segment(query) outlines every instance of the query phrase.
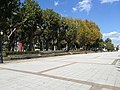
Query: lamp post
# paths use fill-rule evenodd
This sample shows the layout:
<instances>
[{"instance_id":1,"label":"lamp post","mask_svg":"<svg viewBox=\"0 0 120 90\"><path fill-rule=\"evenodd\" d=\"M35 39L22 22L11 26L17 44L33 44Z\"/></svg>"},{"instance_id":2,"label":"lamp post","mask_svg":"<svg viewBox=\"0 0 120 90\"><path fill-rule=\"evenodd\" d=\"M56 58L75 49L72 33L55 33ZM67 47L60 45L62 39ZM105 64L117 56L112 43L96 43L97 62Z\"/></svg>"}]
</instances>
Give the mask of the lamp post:
<instances>
[{"instance_id":1,"label":"lamp post","mask_svg":"<svg viewBox=\"0 0 120 90\"><path fill-rule=\"evenodd\" d=\"M2 50L2 39L3 33L0 29L0 63L3 63Z\"/></svg>"}]
</instances>

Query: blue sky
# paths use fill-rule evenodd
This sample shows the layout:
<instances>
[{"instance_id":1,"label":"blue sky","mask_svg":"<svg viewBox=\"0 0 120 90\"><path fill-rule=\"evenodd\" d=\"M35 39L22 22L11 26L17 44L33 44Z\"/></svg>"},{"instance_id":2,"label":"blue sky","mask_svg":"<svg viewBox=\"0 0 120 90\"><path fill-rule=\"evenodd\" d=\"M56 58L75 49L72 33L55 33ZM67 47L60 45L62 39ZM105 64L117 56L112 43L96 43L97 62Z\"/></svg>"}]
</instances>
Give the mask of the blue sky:
<instances>
[{"instance_id":1,"label":"blue sky","mask_svg":"<svg viewBox=\"0 0 120 90\"><path fill-rule=\"evenodd\" d=\"M44 9L48 8L52 9L57 12L63 16L75 18L79 18L85 20L83 19L88 19L88 20L96 22L96 23L100 28L101 31L103 35L103 39L110 38L111 38L114 44L120 44L120 0L36 0L39 4L42 9Z\"/></svg>"}]
</instances>

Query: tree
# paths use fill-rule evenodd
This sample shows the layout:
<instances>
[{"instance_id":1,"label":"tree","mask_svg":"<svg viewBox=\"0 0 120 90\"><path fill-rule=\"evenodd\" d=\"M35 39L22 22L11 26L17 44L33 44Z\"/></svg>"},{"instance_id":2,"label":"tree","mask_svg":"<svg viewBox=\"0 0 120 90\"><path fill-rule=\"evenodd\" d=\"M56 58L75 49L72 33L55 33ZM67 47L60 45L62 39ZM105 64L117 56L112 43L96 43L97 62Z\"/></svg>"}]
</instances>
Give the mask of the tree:
<instances>
[{"instance_id":1,"label":"tree","mask_svg":"<svg viewBox=\"0 0 120 90\"><path fill-rule=\"evenodd\" d=\"M46 43L46 49L47 51L51 43L51 46L56 46L54 45L58 42L56 41L58 36L59 24L61 16L57 13L55 12L51 9L47 9L43 11L43 17L42 15L43 21L43 25L42 25L44 30L43 33L43 37ZM53 50L53 47L50 48Z\"/></svg>"},{"instance_id":2,"label":"tree","mask_svg":"<svg viewBox=\"0 0 120 90\"><path fill-rule=\"evenodd\" d=\"M23 3L23 5L21 9L21 17L22 21L24 21L21 25L22 33L21 31L21 36L26 39L23 40L25 40L24 43L28 49L28 50L32 51L30 50L34 50L34 35L37 29L37 27L41 27L41 22L42 24L41 20L42 22L41 16L42 18L42 12L41 8L40 8L38 3L36 1L32 0L25 0ZM20 40L22 40L21 37Z\"/></svg>"},{"instance_id":3,"label":"tree","mask_svg":"<svg viewBox=\"0 0 120 90\"><path fill-rule=\"evenodd\" d=\"M101 35L100 30L98 26L93 22L89 21L89 23L86 19L86 23L91 33L90 37L91 35L90 40L90 45L91 45L97 41L95 40L101 40L102 38L102 33Z\"/></svg>"},{"instance_id":4,"label":"tree","mask_svg":"<svg viewBox=\"0 0 120 90\"><path fill-rule=\"evenodd\" d=\"M14 47L13 42L14 44L14 36L12 36L13 32L15 31L17 26L16 23L20 22L19 21L18 17L19 18L20 1L18 0L2 0L0 4L0 28L4 33L4 38L6 38L6 36L9 43L9 50L10 48L10 47Z\"/></svg>"},{"instance_id":5,"label":"tree","mask_svg":"<svg viewBox=\"0 0 120 90\"><path fill-rule=\"evenodd\" d=\"M0 5L0 26L2 30L6 30L9 26L7 24L8 20L12 18L12 16L16 15L18 12L19 7L20 3L20 1L18 0L1 0Z\"/></svg>"},{"instance_id":6,"label":"tree","mask_svg":"<svg viewBox=\"0 0 120 90\"><path fill-rule=\"evenodd\" d=\"M68 51L71 49L69 48L73 48L71 47L75 44L76 38L76 27L75 20L71 18L67 18L63 17L62 19L62 23L60 29L61 27L61 32L63 32L63 35L59 35L63 37L64 42L66 45L66 50Z\"/></svg>"},{"instance_id":7,"label":"tree","mask_svg":"<svg viewBox=\"0 0 120 90\"><path fill-rule=\"evenodd\" d=\"M24 48L25 46L25 50L34 50L35 46L39 47L40 50L46 49L47 51L48 49L55 50L57 49L60 50L66 47L67 51L68 51L72 49L81 48L85 49L98 48L102 48L103 42L99 41L102 39L102 35L98 26L95 22L90 21L86 20L76 19L65 17L61 17L60 14L59 14L51 9L42 10L39 5L35 0L24 0L24 1L21 5L19 0L4 0L6 1L1 1L0 6L1 11L0 12L0 27L4 32L4 41L8 41L9 43L9 50L14 50L14 46L15 47L17 42L22 42L23 46ZM113 47L112 44L111 47Z\"/></svg>"},{"instance_id":8,"label":"tree","mask_svg":"<svg viewBox=\"0 0 120 90\"><path fill-rule=\"evenodd\" d=\"M77 41L81 48L82 46L84 49L87 48L88 43L89 45L90 33L89 28L87 26L84 21L81 20L79 21L80 25L78 28L77 33Z\"/></svg>"},{"instance_id":9,"label":"tree","mask_svg":"<svg viewBox=\"0 0 120 90\"><path fill-rule=\"evenodd\" d=\"M102 37L102 33L101 35L100 30L98 26L93 22L86 20L84 20L76 19L77 25L78 26L77 31L77 40L76 38L78 45L81 45L79 46L85 49L90 49L91 46L95 46L93 45L98 39L99 41Z\"/></svg>"},{"instance_id":10,"label":"tree","mask_svg":"<svg viewBox=\"0 0 120 90\"><path fill-rule=\"evenodd\" d=\"M108 37L105 41L106 49L109 51L113 51L114 49L114 45L112 44L112 40L109 38Z\"/></svg>"},{"instance_id":11,"label":"tree","mask_svg":"<svg viewBox=\"0 0 120 90\"><path fill-rule=\"evenodd\" d=\"M105 44L103 40L104 39L99 39L101 40L97 39L95 43L91 46L92 49L96 51L97 50L101 50L101 51L106 47L104 46Z\"/></svg>"}]
</instances>

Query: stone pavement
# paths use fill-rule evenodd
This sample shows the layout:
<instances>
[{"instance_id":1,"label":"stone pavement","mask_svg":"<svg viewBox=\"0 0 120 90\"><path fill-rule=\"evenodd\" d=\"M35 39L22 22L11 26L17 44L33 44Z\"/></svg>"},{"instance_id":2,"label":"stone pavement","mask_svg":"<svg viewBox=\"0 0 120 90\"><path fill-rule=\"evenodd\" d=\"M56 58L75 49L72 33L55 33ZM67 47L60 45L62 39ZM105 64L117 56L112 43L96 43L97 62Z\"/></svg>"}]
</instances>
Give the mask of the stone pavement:
<instances>
[{"instance_id":1,"label":"stone pavement","mask_svg":"<svg viewBox=\"0 0 120 90\"><path fill-rule=\"evenodd\" d=\"M102 53L99 53L83 54L69 55L52 57L42 58L38 58L32 59L22 60L15 62L7 62L3 64L0 64L0 90L120 90L120 52L106 52Z\"/></svg>"}]
</instances>

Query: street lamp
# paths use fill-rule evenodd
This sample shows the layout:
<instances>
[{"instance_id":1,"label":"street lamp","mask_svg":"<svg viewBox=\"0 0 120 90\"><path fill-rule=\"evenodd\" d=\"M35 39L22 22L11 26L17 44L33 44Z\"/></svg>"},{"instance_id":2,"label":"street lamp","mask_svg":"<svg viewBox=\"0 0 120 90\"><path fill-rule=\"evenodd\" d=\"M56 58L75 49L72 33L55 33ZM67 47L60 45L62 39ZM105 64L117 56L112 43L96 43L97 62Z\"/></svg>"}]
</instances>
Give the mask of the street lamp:
<instances>
[{"instance_id":1,"label":"street lamp","mask_svg":"<svg viewBox=\"0 0 120 90\"><path fill-rule=\"evenodd\" d=\"M2 39L3 33L4 32L0 31L0 63L3 63L2 50Z\"/></svg>"}]
</instances>

